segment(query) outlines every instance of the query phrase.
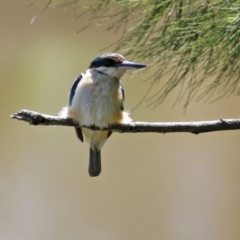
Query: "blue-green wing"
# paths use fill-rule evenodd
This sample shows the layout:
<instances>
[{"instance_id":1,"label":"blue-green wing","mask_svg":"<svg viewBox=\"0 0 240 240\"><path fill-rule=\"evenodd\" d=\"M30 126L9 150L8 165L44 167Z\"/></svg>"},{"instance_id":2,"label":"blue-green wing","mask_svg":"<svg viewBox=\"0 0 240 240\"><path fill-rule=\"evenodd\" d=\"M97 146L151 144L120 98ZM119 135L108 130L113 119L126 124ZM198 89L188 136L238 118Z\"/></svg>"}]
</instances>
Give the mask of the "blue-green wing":
<instances>
[{"instance_id":1,"label":"blue-green wing","mask_svg":"<svg viewBox=\"0 0 240 240\"><path fill-rule=\"evenodd\" d=\"M80 74L74 81L72 86L71 89L69 96L69 106L71 106L73 98L75 94L76 88L77 90L77 87L82 78L82 74Z\"/></svg>"},{"instance_id":2,"label":"blue-green wing","mask_svg":"<svg viewBox=\"0 0 240 240\"><path fill-rule=\"evenodd\" d=\"M120 106L121 111L124 111L125 99L125 95L124 88L120 80L120 88L122 95L122 97L121 101Z\"/></svg>"},{"instance_id":3,"label":"blue-green wing","mask_svg":"<svg viewBox=\"0 0 240 240\"><path fill-rule=\"evenodd\" d=\"M73 83L69 96L69 106L71 106L72 102L73 99L78 85L82 78L82 74L80 74L75 80ZM80 140L83 142L83 136L81 128L77 127L75 127L75 131L77 136L79 139Z\"/></svg>"}]
</instances>

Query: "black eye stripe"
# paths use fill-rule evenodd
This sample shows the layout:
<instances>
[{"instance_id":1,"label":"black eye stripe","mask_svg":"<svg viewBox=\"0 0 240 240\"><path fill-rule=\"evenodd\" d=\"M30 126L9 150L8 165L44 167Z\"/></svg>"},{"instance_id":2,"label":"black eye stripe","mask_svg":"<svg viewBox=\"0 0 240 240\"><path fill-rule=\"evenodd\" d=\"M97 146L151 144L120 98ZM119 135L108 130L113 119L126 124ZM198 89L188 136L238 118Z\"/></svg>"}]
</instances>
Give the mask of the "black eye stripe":
<instances>
[{"instance_id":1,"label":"black eye stripe","mask_svg":"<svg viewBox=\"0 0 240 240\"><path fill-rule=\"evenodd\" d=\"M98 56L94 59L93 60L90 65L90 68L97 68L102 66L109 67L113 67L118 63L122 63L125 59L124 57L118 54L114 53L107 53Z\"/></svg>"},{"instance_id":2,"label":"black eye stripe","mask_svg":"<svg viewBox=\"0 0 240 240\"><path fill-rule=\"evenodd\" d=\"M115 61L113 59L107 58L103 60L105 61L103 62L105 62L107 66L110 66L115 64Z\"/></svg>"},{"instance_id":3,"label":"black eye stripe","mask_svg":"<svg viewBox=\"0 0 240 240\"><path fill-rule=\"evenodd\" d=\"M115 65L115 61L113 59L107 58L97 58L93 60L90 66L90 68L93 67L97 68L98 67L104 66L106 67L110 67Z\"/></svg>"}]
</instances>

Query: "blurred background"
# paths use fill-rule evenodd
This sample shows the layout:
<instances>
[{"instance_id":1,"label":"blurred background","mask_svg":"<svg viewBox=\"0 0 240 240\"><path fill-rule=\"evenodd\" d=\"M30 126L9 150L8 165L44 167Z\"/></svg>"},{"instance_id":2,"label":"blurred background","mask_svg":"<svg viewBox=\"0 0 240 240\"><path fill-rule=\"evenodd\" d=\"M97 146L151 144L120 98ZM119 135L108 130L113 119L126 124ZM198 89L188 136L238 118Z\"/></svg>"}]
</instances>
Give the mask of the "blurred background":
<instances>
[{"instance_id":1,"label":"blurred background","mask_svg":"<svg viewBox=\"0 0 240 240\"><path fill-rule=\"evenodd\" d=\"M100 53L100 49L109 45L119 38L120 34L104 31L94 26L77 35L77 31L89 20L86 16L77 21L70 20L75 11L58 8L50 8L41 15L34 24L30 24L31 19L44 8L44 3L28 7L32 0L13 1L1 0L0 5L0 102L1 106L0 183L0 240L100 239L109 240L135 239L190 240L213 240L240 239L240 162L239 131L230 131L201 134L197 136L183 133L161 134L141 133L135 134L114 134L106 144L102 152L103 166L102 174L96 178L89 178L88 173L88 146L78 141L72 128L68 127L57 127L31 126L25 123L10 119L10 115L22 109L28 109L55 115L68 103L68 95L72 82L79 73L86 70L92 58ZM171 94L164 103L157 108L146 107L147 103L142 103L131 115L135 121L191 121L212 120L222 118L239 118L240 98L233 96L222 99L212 104L192 101L185 114L181 103L172 108L177 92ZM131 109L137 105L146 91L148 85L143 83L150 73L149 69L139 77L133 77L128 74L123 78L126 94L126 108ZM109 48L104 51L111 52L113 48Z\"/></svg>"}]
</instances>

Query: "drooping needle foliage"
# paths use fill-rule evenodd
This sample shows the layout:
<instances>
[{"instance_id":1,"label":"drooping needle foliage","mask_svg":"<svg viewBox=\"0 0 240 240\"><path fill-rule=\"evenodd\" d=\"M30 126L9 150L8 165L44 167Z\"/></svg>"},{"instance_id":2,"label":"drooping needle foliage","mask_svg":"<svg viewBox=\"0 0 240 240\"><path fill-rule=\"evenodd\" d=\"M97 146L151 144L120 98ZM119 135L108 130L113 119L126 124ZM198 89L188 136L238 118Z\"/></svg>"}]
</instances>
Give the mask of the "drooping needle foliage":
<instances>
[{"instance_id":1,"label":"drooping needle foliage","mask_svg":"<svg viewBox=\"0 0 240 240\"><path fill-rule=\"evenodd\" d=\"M153 68L153 75L148 79L149 87L148 94L146 98L149 104L157 105L163 102L170 92L177 88L178 92L177 101L183 100L186 107L193 98L197 99L214 100L227 95L240 93L239 83L240 77L239 57L240 55L240 0L149 0L94 0L90 1L70 0L50 0L48 6L74 7L76 11L74 18L80 18L84 12L90 16L88 25L83 27L89 27L93 24L103 25L107 31L122 31L122 36L114 46L115 50L120 50L128 56L130 55L136 59L146 62Z\"/></svg>"}]
</instances>

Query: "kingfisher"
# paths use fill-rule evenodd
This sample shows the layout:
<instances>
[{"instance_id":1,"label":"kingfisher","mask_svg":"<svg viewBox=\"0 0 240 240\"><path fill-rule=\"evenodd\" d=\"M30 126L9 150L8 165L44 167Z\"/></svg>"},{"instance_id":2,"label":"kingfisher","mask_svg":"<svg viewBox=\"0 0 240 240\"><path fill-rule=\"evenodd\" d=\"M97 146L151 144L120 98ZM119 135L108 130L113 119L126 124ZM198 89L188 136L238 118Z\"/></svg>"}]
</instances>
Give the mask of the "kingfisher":
<instances>
[{"instance_id":1,"label":"kingfisher","mask_svg":"<svg viewBox=\"0 0 240 240\"><path fill-rule=\"evenodd\" d=\"M124 111L124 105L125 99L124 88L120 80L127 69L137 69L146 67L147 65L139 63L127 61L122 55L115 53L104 53L94 58L91 62L89 67L85 73L81 73L73 82L69 96L69 105L66 110L66 116L83 126L96 126L102 129L106 128L113 124L127 124L132 121L127 111ZM88 172L91 177L97 177L101 172L101 149L106 141L111 135L113 131L99 130L93 130L82 127L75 127L76 134L79 140L83 142L85 137L86 142L90 145L90 151Z\"/></svg>"}]
</instances>

